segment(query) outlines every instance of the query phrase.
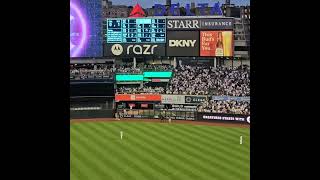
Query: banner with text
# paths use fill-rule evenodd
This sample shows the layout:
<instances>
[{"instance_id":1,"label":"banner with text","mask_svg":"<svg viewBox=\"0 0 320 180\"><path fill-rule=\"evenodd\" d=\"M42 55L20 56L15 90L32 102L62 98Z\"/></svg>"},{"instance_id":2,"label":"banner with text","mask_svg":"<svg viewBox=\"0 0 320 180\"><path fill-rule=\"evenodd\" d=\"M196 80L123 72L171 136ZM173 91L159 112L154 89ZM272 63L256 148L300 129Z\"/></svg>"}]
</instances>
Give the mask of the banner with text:
<instances>
[{"instance_id":1,"label":"banner with text","mask_svg":"<svg viewBox=\"0 0 320 180\"><path fill-rule=\"evenodd\" d=\"M232 114L216 113L212 113L198 112L197 115L197 120L212 121L229 121L238 122L249 123L250 125L250 116L248 115L242 115Z\"/></svg>"},{"instance_id":2,"label":"banner with text","mask_svg":"<svg viewBox=\"0 0 320 180\"><path fill-rule=\"evenodd\" d=\"M125 101L161 101L161 95L159 94L116 94L115 96L115 100L116 102Z\"/></svg>"},{"instance_id":3,"label":"banner with text","mask_svg":"<svg viewBox=\"0 0 320 180\"><path fill-rule=\"evenodd\" d=\"M185 104L185 96L183 95L161 95L161 103L164 104Z\"/></svg>"},{"instance_id":4,"label":"banner with text","mask_svg":"<svg viewBox=\"0 0 320 180\"><path fill-rule=\"evenodd\" d=\"M241 101L245 101L250 102L250 97L241 97L225 96L212 96L212 98L210 99L215 100L226 101L226 100Z\"/></svg>"},{"instance_id":5,"label":"banner with text","mask_svg":"<svg viewBox=\"0 0 320 180\"><path fill-rule=\"evenodd\" d=\"M233 32L231 31L201 31L200 34L200 56L209 57L228 57L233 56Z\"/></svg>"}]
</instances>

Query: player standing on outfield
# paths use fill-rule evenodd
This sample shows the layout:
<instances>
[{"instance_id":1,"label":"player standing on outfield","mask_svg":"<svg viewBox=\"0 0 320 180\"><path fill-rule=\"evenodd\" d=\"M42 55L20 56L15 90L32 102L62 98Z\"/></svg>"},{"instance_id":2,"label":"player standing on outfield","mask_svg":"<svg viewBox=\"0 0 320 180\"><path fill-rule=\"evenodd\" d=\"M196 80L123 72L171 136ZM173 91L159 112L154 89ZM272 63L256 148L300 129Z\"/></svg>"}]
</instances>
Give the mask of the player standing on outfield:
<instances>
[{"instance_id":1,"label":"player standing on outfield","mask_svg":"<svg viewBox=\"0 0 320 180\"><path fill-rule=\"evenodd\" d=\"M117 111L115 114L116 120L120 120L120 113Z\"/></svg>"},{"instance_id":2,"label":"player standing on outfield","mask_svg":"<svg viewBox=\"0 0 320 180\"><path fill-rule=\"evenodd\" d=\"M123 134L123 131L120 131L120 136L122 141Z\"/></svg>"}]
</instances>

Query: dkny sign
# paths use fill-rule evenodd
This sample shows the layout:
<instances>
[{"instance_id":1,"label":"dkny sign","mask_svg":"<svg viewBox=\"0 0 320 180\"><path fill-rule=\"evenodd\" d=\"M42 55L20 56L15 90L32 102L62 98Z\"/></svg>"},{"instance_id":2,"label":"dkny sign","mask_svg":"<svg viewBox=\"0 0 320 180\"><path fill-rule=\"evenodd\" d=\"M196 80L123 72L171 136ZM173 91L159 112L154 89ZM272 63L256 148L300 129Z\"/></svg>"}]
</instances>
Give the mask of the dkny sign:
<instances>
[{"instance_id":1,"label":"dkny sign","mask_svg":"<svg viewBox=\"0 0 320 180\"><path fill-rule=\"evenodd\" d=\"M167 56L199 56L199 32L197 31L168 31L167 34Z\"/></svg>"},{"instance_id":2,"label":"dkny sign","mask_svg":"<svg viewBox=\"0 0 320 180\"><path fill-rule=\"evenodd\" d=\"M105 56L120 56L118 57L125 56L165 56L165 45L163 44L106 44L105 52Z\"/></svg>"},{"instance_id":3,"label":"dkny sign","mask_svg":"<svg viewBox=\"0 0 320 180\"><path fill-rule=\"evenodd\" d=\"M196 42L196 40L169 40L169 47L194 47Z\"/></svg>"},{"instance_id":4,"label":"dkny sign","mask_svg":"<svg viewBox=\"0 0 320 180\"><path fill-rule=\"evenodd\" d=\"M167 30L232 30L233 28L233 18L213 18L209 19L205 18L200 18L180 19L169 19L168 17L167 22Z\"/></svg>"}]
</instances>

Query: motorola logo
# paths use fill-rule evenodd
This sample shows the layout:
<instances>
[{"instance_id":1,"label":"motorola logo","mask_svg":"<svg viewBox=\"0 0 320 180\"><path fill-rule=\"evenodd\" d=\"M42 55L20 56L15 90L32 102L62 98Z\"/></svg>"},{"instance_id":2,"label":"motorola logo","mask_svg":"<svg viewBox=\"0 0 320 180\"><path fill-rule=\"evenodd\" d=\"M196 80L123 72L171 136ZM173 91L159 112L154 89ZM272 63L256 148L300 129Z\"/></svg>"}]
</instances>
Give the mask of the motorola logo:
<instances>
[{"instance_id":1,"label":"motorola logo","mask_svg":"<svg viewBox=\"0 0 320 180\"><path fill-rule=\"evenodd\" d=\"M123 47L119 44L115 44L111 47L111 51L114 55L118 56L121 55L123 51Z\"/></svg>"},{"instance_id":2,"label":"motorola logo","mask_svg":"<svg viewBox=\"0 0 320 180\"><path fill-rule=\"evenodd\" d=\"M169 40L169 47L194 47L196 42L196 40Z\"/></svg>"},{"instance_id":3,"label":"motorola logo","mask_svg":"<svg viewBox=\"0 0 320 180\"><path fill-rule=\"evenodd\" d=\"M137 55L142 55L140 54L146 55L150 55L154 54L154 49L158 47L158 45L151 45L153 46L149 45L129 45L127 48L127 54L130 54L131 50L132 50L133 53Z\"/></svg>"}]
</instances>

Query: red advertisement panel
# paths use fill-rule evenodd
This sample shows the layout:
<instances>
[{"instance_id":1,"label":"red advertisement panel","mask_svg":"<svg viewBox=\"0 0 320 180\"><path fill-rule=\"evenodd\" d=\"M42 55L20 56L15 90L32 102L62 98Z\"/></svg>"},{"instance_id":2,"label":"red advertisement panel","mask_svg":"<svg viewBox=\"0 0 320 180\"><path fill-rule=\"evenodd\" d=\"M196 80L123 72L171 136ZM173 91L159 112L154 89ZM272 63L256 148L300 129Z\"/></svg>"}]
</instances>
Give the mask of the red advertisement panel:
<instances>
[{"instance_id":1,"label":"red advertisement panel","mask_svg":"<svg viewBox=\"0 0 320 180\"><path fill-rule=\"evenodd\" d=\"M201 31L200 34L200 56L215 56L224 57L222 56L228 57L233 56L233 32L231 31Z\"/></svg>"},{"instance_id":2,"label":"red advertisement panel","mask_svg":"<svg viewBox=\"0 0 320 180\"><path fill-rule=\"evenodd\" d=\"M144 108L148 108L148 104L141 104L141 107Z\"/></svg>"},{"instance_id":3,"label":"red advertisement panel","mask_svg":"<svg viewBox=\"0 0 320 180\"><path fill-rule=\"evenodd\" d=\"M161 95L159 94L116 94L115 96L115 100L116 102L125 101L161 101Z\"/></svg>"}]
</instances>

